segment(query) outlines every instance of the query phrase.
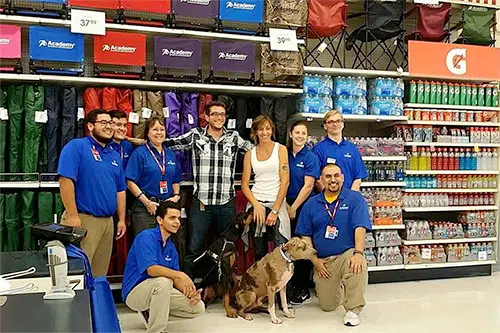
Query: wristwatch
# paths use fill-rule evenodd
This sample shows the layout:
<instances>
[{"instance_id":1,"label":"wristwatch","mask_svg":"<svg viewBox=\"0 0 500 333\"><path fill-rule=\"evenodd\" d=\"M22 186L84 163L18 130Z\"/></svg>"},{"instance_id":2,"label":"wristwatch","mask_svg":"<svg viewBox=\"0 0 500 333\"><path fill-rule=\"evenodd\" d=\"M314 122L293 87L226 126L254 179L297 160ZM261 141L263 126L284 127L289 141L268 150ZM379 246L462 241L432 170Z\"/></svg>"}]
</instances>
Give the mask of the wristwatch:
<instances>
[{"instance_id":1,"label":"wristwatch","mask_svg":"<svg viewBox=\"0 0 500 333\"><path fill-rule=\"evenodd\" d=\"M364 256L364 252L363 251L355 250L354 250L353 254L356 255L354 254L359 254L363 256Z\"/></svg>"},{"instance_id":2,"label":"wristwatch","mask_svg":"<svg viewBox=\"0 0 500 333\"><path fill-rule=\"evenodd\" d=\"M278 211L274 209L271 210L271 211L274 215L278 215Z\"/></svg>"}]
</instances>

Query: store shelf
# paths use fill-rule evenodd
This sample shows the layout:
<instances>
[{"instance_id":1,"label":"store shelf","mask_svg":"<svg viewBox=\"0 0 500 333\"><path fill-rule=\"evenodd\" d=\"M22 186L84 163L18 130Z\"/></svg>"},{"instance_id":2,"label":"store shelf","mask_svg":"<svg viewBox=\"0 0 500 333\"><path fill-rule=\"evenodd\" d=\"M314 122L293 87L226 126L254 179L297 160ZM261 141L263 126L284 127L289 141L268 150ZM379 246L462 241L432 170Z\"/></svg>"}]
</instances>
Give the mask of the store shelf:
<instances>
[{"instance_id":1,"label":"store shelf","mask_svg":"<svg viewBox=\"0 0 500 333\"><path fill-rule=\"evenodd\" d=\"M405 186L405 182L385 182L381 181L383 182L363 182L361 183L361 187L403 187Z\"/></svg>"},{"instance_id":2,"label":"store shelf","mask_svg":"<svg viewBox=\"0 0 500 333\"><path fill-rule=\"evenodd\" d=\"M499 174L500 172L499 170L405 170L405 174L408 175L490 175Z\"/></svg>"},{"instance_id":3,"label":"store shelf","mask_svg":"<svg viewBox=\"0 0 500 333\"><path fill-rule=\"evenodd\" d=\"M372 230L389 230L404 229L406 228L404 224L395 224L393 225L372 225Z\"/></svg>"},{"instance_id":4,"label":"store shelf","mask_svg":"<svg viewBox=\"0 0 500 333\"><path fill-rule=\"evenodd\" d=\"M425 147L429 147L433 146L438 147L477 147L492 148L496 148L500 147L500 144L496 143L458 143L436 142L407 142L406 141L405 146L414 146L418 147L420 146Z\"/></svg>"},{"instance_id":5,"label":"store shelf","mask_svg":"<svg viewBox=\"0 0 500 333\"><path fill-rule=\"evenodd\" d=\"M38 187L43 188L59 188L59 182L54 181L52 182L40 182L40 186Z\"/></svg>"},{"instance_id":6,"label":"store shelf","mask_svg":"<svg viewBox=\"0 0 500 333\"><path fill-rule=\"evenodd\" d=\"M404 156L362 156L362 160L365 161L406 161L408 157Z\"/></svg>"},{"instance_id":7,"label":"store shelf","mask_svg":"<svg viewBox=\"0 0 500 333\"><path fill-rule=\"evenodd\" d=\"M406 121L408 117L402 116L387 116L365 115L352 115L346 114L343 115L344 121L349 122L374 122L397 121ZM299 119L305 119L308 121L320 120L322 121L324 117L324 114L312 113L296 113L292 118Z\"/></svg>"},{"instance_id":8,"label":"store shelf","mask_svg":"<svg viewBox=\"0 0 500 333\"><path fill-rule=\"evenodd\" d=\"M116 79L93 77L77 77L50 75L36 75L20 74L0 73L0 81L25 82L70 84L76 86L102 86L129 87L149 89L171 89L189 91L222 92L239 94L280 96L284 96L304 93L302 89L294 88L270 87L235 85L209 84L178 82L169 82L134 80Z\"/></svg>"},{"instance_id":9,"label":"store shelf","mask_svg":"<svg viewBox=\"0 0 500 333\"><path fill-rule=\"evenodd\" d=\"M498 210L498 206L495 206L484 205L480 206L458 206L436 207L403 207L404 212L437 212L458 211L481 211L494 210Z\"/></svg>"},{"instance_id":10,"label":"store shelf","mask_svg":"<svg viewBox=\"0 0 500 333\"><path fill-rule=\"evenodd\" d=\"M479 111L500 111L500 107L475 106L461 105L451 105L431 104L405 103L404 108L428 109L433 109L454 110L458 110Z\"/></svg>"},{"instance_id":11,"label":"store shelf","mask_svg":"<svg viewBox=\"0 0 500 333\"><path fill-rule=\"evenodd\" d=\"M402 265L398 265L380 266L374 266L368 267L368 272L386 271L395 270L400 270L405 269L405 266L401 264Z\"/></svg>"},{"instance_id":12,"label":"store shelf","mask_svg":"<svg viewBox=\"0 0 500 333\"><path fill-rule=\"evenodd\" d=\"M367 78L384 77L409 77L409 73L407 72L392 71L372 70L355 69L335 68L316 67L308 66L304 66L304 73L328 75L337 76L349 75L350 76L362 76Z\"/></svg>"},{"instance_id":13,"label":"store shelf","mask_svg":"<svg viewBox=\"0 0 500 333\"><path fill-rule=\"evenodd\" d=\"M424 121L412 120L408 120L405 124L412 125L426 125L447 126L460 126L481 127L496 127L500 126L500 123L496 122L469 122L447 121Z\"/></svg>"},{"instance_id":14,"label":"store shelf","mask_svg":"<svg viewBox=\"0 0 500 333\"><path fill-rule=\"evenodd\" d=\"M478 188L469 188L465 189L459 188L452 189L448 188L440 188L424 189L420 188L418 189L404 189L403 191L407 193L494 193L498 192L498 189Z\"/></svg>"},{"instance_id":15,"label":"store shelf","mask_svg":"<svg viewBox=\"0 0 500 333\"><path fill-rule=\"evenodd\" d=\"M141 33L146 34L153 34L157 36L163 35L167 36L184 37L191 37L211 39L231 40L258 42L270 43L270 37L248 35L242 34L222 33L183 29L177 29L153 27L127 24L106 23L106 30ZM0 15L0 22L3 23L30 25L41 25L65 27L71 27L71 20L67 20L47 18L20 16L14 15ZM304 40L298 38L297 43L300 44L305 44Z\"/></svg>"},{"instance_id":16,"label":"store shelf","mask_svg":"<svg viewBox=\"0 0 500 333\"><path fill-rule=\"evenodd\" d=\"M496 9L500 9L500 6L498 5L488 4L478 3L477 0L476 1L476 2L471 1L453 0L441 0L438 2L444 3L448 3L466 6L470 6L481 7Z\"/></svg>"},{"instance_id":17,"label":"store shelf","mask_svg":"<svg viewBox=\"0 0 500 333\"><path fill-rule=\"evenodd\" d=\"M39 188L41 184L37 181L0 181L0 188L11 189L30 189Z\"/></svg>"},{"instance_id":18,"label":"store shelf","mask_svg":"<svg viewBox=\"0 0 500 333\"><path fill-rule=\"evenodd\" d=\"M484 261L470 261L458 262L436 263L416 264L412 264L404 265L404 266L406 270L419 269L445 268L458 267L474 266L483 265L489 265L496 264L496 260L486 260Z\"/></svg>"},{"instance_id":19,"label":"store shelf","mask_svg":"<svg viewBox=\"0 0 500 333\"><path fill-rule=\"evenodd\" d=\"M441 244L445 244L464 243L487 242L496 242L498 238L494 237L484 237L480 238L467 238L447 239L443 239L421 240L402 240L403 245L420 245Z\"/></svg>"}]
</instances>

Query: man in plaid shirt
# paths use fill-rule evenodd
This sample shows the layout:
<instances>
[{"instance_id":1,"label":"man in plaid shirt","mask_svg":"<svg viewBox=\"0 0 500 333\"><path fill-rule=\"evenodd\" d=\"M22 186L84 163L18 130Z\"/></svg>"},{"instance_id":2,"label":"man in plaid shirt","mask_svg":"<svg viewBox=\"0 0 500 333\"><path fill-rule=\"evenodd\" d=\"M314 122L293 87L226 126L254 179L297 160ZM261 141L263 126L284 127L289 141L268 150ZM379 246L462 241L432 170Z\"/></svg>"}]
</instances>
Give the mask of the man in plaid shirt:
<instances>
[{"instance_id":1,"label":"man in plaid shirt","mask_svg":"<svg viewBox=\"0 0 500 333\"><path fill-rule=\"evenodd\" d=\"M226 108L224 103L215 101L206 105L205 110L205 116L208 122L208 126L204 128L195 128L185 134L175 138L166 139L167 146L174 150L192 150L192 156L194 179L194 190L193 201L191 206L190 235L184 269L193 280L193 260L203 253L206 235L212 223L215 223L216 238L230 225L235 214L235 196L234 181L237 153L243 154L252 148L252 143L241 138L238 132L224 129L224 124L226 120Z\"/></svg>"}]
</instances>

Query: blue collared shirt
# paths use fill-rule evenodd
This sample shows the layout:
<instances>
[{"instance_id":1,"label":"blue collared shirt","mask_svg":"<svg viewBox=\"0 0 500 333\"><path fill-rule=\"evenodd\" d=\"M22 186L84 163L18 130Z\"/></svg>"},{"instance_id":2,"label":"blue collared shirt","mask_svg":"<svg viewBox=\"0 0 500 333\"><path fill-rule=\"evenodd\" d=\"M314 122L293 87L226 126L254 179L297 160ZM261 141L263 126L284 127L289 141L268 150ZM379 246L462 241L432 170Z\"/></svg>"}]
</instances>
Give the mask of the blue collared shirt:
<instances>
[{"instance_id":1,"label":"blue collared shirt","mask_svg":"<svg viewBox=\"0 0 500 333\"><path fill-rule=\"evenodd\" d=\"M306 147L304 147L294 156L291 148L288 153L288 156L290 168L290 184L288 189L287 198L291 200L295 200L305 183L304 176L310 176L314 178L314 179L318 179L320 175L320 169L318 160L315 154Z\"/></svg>"},{"instance_id":2,"label":"blue collared shirt","mask_svg":"<svg viewBox=\"0 0 500 333\"><path fill-rule=\"evenodd\" d=\"M313 148L314 153L317 155L321 170L327 163L334 163L340 167L344 176L344 186L350 188L352 187L352 183L357 179L362 179L368 176L366 168L362 160L362 158L357 147L344 139L338 144L327 136Z\"/></svg>"},{"instance_id":3,"label":"blue collared shirt","mask_svg":"<svg viewBox=\"0 0 500 333\"><path fill-rule=\"evenodd\" d=\"M127 257L122 286L122 297L124 302L133 288L141 283L150 277L147 272L148 268L155 265L162 266L174 270L179 271L179 259L177 251L171 238L168 238L164 247L159 224L155 228L147 229L139 233L135 238Z\"/></svg>"},{"instance_id":4,"label":"blue collared shirt","mask_svg":"<svg viewBox=\"0 0 500 333\"><path fill-rule=\"evenodd\" d=\"M74 139L64 146L59 159L58 174L63 177L69 178L73 180L75 184L75 199L78 212L92 215L98 217L106 217L113 216L117 210L117 192L125 191L127 187L125 181L124 173L119 154L108 145L103 147L98 143L89 135L86 138Z\"/></svg>"},{"instance_id":5,"label":"blue collared shirt","mask_svg":"<svg viewBox=\"0 0 500 333\"><path fill-rule=\"evenodd\" d=\"M153 197L163 200L165 200L173 196L173 184L181 182L181 172L175 155L173 151L164 145L166 171L163 176L157 161L161 164L164 162L158 150L148 142L147 144L156 157L156 162L147 146L145 145L136 148L129 160L125 174L126 179L134 182L144 193L148 198ZM160 194L160 182L167 181L167 193Z\"/></svg>"},{"instance_id":6,"label":"blue collared shirt","mask_svg":"<svg viewBox=\"0 0 500 333\"><path fill-rule=\"evenodd\" d=\"M296 234L303 236L307 236L312 238L314 247L318 252L318 257L323 258L344 253L346 251L355 247L354 235L356 228L361 227L371 231L372 226L366 201L360 193L344 187L341 192L337 200L330 204L326 200L323 193L311 197L304 205L300 215L296 230ZM326 238L326 231L328 225L333 225L338 233L335 239ZM333 221L328 213L327 208L333 213L335 207L338 201L338 208Z\"/></svg>"},{"instance_id":7,"label":"blue collared shirt","mask_svg":"<svg viewBox=\"0 0 500 333\"><path fill-rule=\"evenodd\" d=\"M122 143L111 142L110 144L111 148L118 152L121 158L124 170L126 169L129 159L132 154L132 153L134 151L134 147L129 141L125 140L124 140L120 142Z\"/></svg>"}]
</instances>

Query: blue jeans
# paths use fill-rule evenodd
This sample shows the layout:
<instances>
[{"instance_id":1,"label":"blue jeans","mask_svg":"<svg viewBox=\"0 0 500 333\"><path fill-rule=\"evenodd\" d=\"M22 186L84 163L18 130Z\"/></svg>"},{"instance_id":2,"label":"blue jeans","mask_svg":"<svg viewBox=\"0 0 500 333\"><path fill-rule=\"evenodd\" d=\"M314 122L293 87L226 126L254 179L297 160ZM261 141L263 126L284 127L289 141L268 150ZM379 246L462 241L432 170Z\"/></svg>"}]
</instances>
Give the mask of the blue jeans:
<instances>
[{"instance_id":1,"label":"blue jeans","mask_svg":"<svg viewBox=\"0 0 500 333\"><path fill-rule=\"evenodd\" d=\"M189 242L186 256L184 261L185 265L185 272L189 275L191 279L195 279L194 265L193 260L202 254L205 249L205 243L207 234L213 222L214 223L215 231L215 238L217 237L232 225L232 222L235 215L235 200L234 198L224 205L205 205L203 212L200 208L201 203L198 198L193 197L191 208L191 217L189 223Z\"/></svg>"}]
</instances>

